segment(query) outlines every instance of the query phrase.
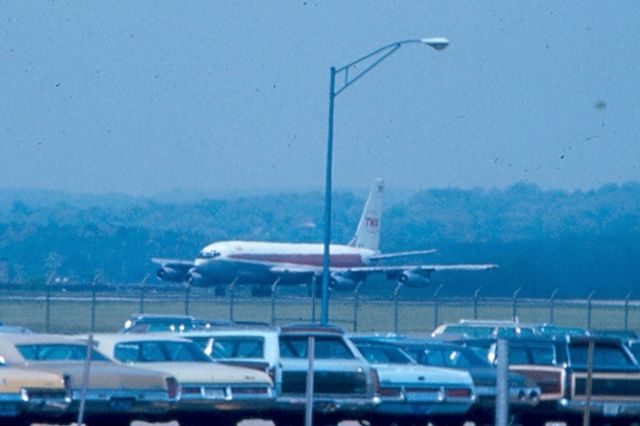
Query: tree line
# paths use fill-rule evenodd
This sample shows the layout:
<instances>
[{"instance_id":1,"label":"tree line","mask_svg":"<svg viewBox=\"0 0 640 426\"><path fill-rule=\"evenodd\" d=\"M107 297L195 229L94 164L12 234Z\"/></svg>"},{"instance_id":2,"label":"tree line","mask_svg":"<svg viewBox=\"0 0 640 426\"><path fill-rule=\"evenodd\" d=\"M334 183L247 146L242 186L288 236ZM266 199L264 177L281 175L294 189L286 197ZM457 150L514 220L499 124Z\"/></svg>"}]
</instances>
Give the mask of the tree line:
<instances>
[{"instance_id":1,"label":"tree line","mask_svg":"<svg viewBox=\"0 0 640 426\"><path fill-rule=\"evenodd\" d=\"M583 297L593 290L602 297L623 297L637 285L640 266L640 183L612 184L588 191L544 190L532 184L519 184L503 189L434 189L417 192L387 206L383 211L381 247L384 252L436 248L438 253L419 259L425 263L455 263L488 262L500 264L499 270L486 273L450 273L434 275L434 281L445 284L443 294L469 294L481 285L484 295L505 295L520 287L523 295L546 296L558 287L565 296ZM193 258L201 247L216 240L237 239L306 242L322 242L323 196L322 192L283 193L174 202L159 199L110 195L74 195L37 191L28 192L0 190L0 258L8 261L10 282L32 285L41 284L52 270L74 283L86 282L99 271L107 282L120 283L139 282L146 274L154 272L151 257ZM367 194L336 192L333 199L332 237L334 242L347 243L353 235Z\"/></svg>"}]
</instances>

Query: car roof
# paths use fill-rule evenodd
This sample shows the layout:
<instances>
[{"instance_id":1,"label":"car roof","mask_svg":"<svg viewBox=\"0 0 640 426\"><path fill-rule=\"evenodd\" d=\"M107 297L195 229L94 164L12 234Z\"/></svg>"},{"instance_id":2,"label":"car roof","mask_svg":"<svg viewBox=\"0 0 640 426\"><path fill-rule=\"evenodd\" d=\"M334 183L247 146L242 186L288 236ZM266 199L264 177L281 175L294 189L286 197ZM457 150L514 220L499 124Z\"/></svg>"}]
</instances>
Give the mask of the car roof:
<instances>
[{"instance_id":1,"label":"car roof","mask_svg":"<svg viewBox=\"0 0 640 426\"><path fill-rule=\"evenodd\" d=\"M275 328L243 328L213 328L202 330L192 330L179 333L176 335L187 338L194 337L203 337L226 336L236 336L240 337L245 336L254 336L277 335L279 331Z\"/></svg>"},{"instance_id":2,"label":"car roof","mask_svg":"<svg viewBox=\"0 0 640 426\"><path fill-rule=\"evenodd\" d=\"M111 333L96 333L94 336L94 340L104 342L116 342L114 343L123 342L148 341L167 341L186 342L190 342L189 340L172 333L147 333L133 334Z\"/></svg>"},{"instance_id":3,"label":"car roof","mask_svg":"<svg viewBox=\"0 0 640 426\"><path fill-rule=\"evenodd\" d=\"M312 334L340 335L341 336L345 334L345 332L343 328L339 326L331 324L323 325L315 323L299 323L295 324L291 324L280 327L280 334L301 334L305 335Z\"/></svg>"},{"instance_id":4,"label":"car roof","mask_svg":"<svg viewBox=\"0 0 640 426\"><path fill-rule=\"evenodd\" d=\"M153 321L154 320L170 320L191 321L195 321L196 319L195 317L187 315L159 314L154 314L139 313L135 314L131 314L129 318L131 320L142 321L149 320Z\"/></svg>"}]
</instances>

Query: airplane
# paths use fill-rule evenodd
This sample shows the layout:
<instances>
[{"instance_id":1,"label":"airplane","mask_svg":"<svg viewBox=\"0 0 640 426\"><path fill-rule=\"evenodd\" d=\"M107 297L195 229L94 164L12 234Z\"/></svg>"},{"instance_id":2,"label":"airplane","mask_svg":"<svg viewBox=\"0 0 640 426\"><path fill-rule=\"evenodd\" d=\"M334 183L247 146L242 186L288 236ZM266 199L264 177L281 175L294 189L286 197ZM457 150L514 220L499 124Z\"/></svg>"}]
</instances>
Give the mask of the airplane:
<instances>
[{"instance_id":1,"label":"airplane","mask_svg":"<svg viewBox=\"0 0 640 426\"><path fill-rule=\"evenodd\" d=\"M230 284L254 284L254 294L268 295L276 279L281 284L307 284L322 276L324 245L320 244L290 243L255 241L219 241L204 247L194 261L156 258L151 260L160 266L156 274L159 279L174 282L185 282L193 286L208 287L215 285L220 294L224 294L224 288ZM372 186L353 239L346 245L330 244L330 286L334 289L353 289L372 274L386 274L386 278L410 287L424 287L428 285L433 272L462 270L477 271L497 268L496 264L426 264L382 265L379 261L425 255L435 252L435 249L389 253L381 253L379 249L380 235L382 195L384 191L384 180L375 179Z\"/></svg>"}]
</instances>

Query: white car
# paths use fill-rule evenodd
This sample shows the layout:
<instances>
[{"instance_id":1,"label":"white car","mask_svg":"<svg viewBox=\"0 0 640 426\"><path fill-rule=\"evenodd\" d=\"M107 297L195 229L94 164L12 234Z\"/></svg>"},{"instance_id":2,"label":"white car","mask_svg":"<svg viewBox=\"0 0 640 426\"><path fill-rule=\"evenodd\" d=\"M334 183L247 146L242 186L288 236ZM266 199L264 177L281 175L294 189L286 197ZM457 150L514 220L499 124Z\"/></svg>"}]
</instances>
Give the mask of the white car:
<instances>
[{"instance_id":1,"label":"white car","mask_svg":"<svg viewBox=\"0 0 640 426\"><path fill-rule=\"evenodd\" d=\"M465 423L465 418L475 399L475 392L471 375L466 371L419 365L407 354L397 346L365 339L353 338L353 342L364 358L377 370L380 382L379 394L380 402L371 418L371 423L376 426L396 424L400 418L407 424L416 423L424 424L428 421L438 425L461 425Z\"/></svg>"}]
</instances>

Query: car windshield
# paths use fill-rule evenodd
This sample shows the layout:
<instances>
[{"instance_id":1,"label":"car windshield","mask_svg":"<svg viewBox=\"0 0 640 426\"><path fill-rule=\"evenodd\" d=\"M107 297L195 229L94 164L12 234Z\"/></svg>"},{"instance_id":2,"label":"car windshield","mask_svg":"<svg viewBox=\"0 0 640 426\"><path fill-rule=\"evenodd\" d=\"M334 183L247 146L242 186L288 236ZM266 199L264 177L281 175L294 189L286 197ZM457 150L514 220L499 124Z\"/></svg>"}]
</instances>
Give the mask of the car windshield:
<instances>
[{"instance_id":1,"label":"car windshield","mask_svg":"<svg viewBox=\"0 0 640 426\"><path fill-rule=\"evenodd\" d=\"M24 359L30 361L50 361L73 360L85 360L87 353L87 346L82 344L21 344L16 347ZM98 352L92 349L91 355L91 359L95 361L107 361L108 359Z\"/></svg>"},{"instance_id":2,"label":"car windshield","mask_svg":"<svg viewBox=\"0 0 640 426\"><path fill-rule=\"evenodd\" d=\"M458 325L450 325L445 328L442 332L442 334L458 334L466 336L472 338L485 338L490 337L495 329L495 327L487 326L480 326Z\"/></svg>"},{"instance_id":3,"label":"car windshield","mask_svg":"<svg viewBox=\"0 0 640 426\"><path fill-rule=\"evenodd\" d=\"M163 341L134 341L118 343L115 347L114 354L114 358L122 362L213 362L196 344L189 342Z\"/></svg>"},{"instance_id":4,"label":"car windshield","mask_svg":"<svg viewBox=\"0 0 640 426\"><path fill-rule=\"evenodd\" d=\"M355 356L341 338L337 337L315 337L315 359L353 359ZM307 358L307 350L308 336L280 336L279 343L281 357L286 358Z\"/></svg>"},{"instance_id":5,"label":"car windshield","mask_svg":"<svg viewBox=\"0 0 640 426\"><path fill-rule=\"evenodd\" d=\"M412 358L399 348L390 346L359 344L355 343L357 348L368 362L374 364L413 364L414 362Z\"/></svg>"},{"instance_id":6,"label":"car windshield","mask_svg":"<svg viewBox=\"0 0 640 426\"><path fill-rule=\"evenodd\" d=\"M470 349L462 347L457 348L453 347L421 346L412 346L407 351L415 358L417 362L423 365L440 366L459 369L491 367L489 362L476 354Z\"/></svg>"}]
</instances>

